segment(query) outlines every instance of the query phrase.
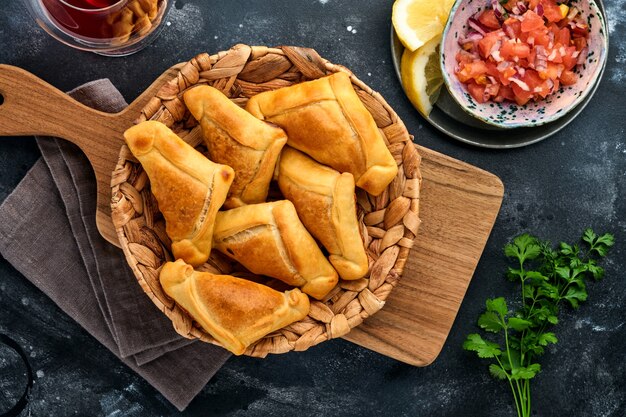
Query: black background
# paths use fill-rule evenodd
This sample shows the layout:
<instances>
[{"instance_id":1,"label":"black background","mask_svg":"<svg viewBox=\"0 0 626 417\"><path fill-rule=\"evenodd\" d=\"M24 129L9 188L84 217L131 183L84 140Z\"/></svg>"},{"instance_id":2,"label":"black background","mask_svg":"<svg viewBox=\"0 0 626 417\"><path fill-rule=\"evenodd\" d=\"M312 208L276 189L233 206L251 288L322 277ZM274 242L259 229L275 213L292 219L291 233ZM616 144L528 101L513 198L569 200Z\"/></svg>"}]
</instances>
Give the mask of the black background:
<instances>
[{"instance_id":1,"label":"black background","mask_svg":"<svg viewBox=\"0 0 626 417\"><path fill-rule=\"evenodd\" d=\"M501 247L514 236L525 231L550 240L576 240L585 227L614 232L618 241L606 263L607 279L590 287L590 299L578 312L566 311L555 331L560 341L541 359L543 371L532 383L535 416L626 416L626 284L625 279L626 185L626 145L625 141L626 97L626 20L623 0L606 0L611 40L607 69L598 91L584 112L561 132L540 143L522 149L497 151L468 147L450 139L429 126L410 105L392 69L389 41L391 0L177 1L166 20L170 22L157 42L131 57L112 59L70 49L51 39L34 23L19 0L3 0L0 9L0 62L23 67L64 91L96 78L109 77L130 102L167 68L200 52L225 50L237 42L267 46L288 44L312 47L332 62L345 65L386 98L421 144L497 174L506 187L502 208L450 335L437 361L425 368L412 367L341 340L329 341L306 352L274 356L261 360L243 357L231 359L182 414L54 305L0 257L0 332L8 334L25 349L36 375L29 409L32 416L280 416L291 414L303 416L457 416L506 417L515 415L508 386L489 377L485 364L460 347L466 335L476 330L475 322L488 296L517 297L516 288L502 277L506 266ZM0 138L0 202L9 194L40 155L32 138ZM26 377L17 354L0 346L0 414L17 400Z\"/></svg>"}]
</instances>

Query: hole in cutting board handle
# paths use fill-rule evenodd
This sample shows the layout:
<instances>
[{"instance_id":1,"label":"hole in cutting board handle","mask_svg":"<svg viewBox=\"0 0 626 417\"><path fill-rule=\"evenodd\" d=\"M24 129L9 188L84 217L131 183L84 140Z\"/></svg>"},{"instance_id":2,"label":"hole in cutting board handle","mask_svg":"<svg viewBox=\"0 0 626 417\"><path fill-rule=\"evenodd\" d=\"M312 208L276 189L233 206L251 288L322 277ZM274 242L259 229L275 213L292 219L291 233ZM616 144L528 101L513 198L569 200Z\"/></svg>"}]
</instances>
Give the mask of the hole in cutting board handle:
<instances>
[{"instance_id":1,"label":"hole in cutting board handle","mask_svg":"<svg viewBox=\"0 0 626 417\"><path fill-rule=\"evenodd\" d=\"M2 93L0 91L0 105L1 107L4 102L4 97Z\"/></svg>"}]
</instances>

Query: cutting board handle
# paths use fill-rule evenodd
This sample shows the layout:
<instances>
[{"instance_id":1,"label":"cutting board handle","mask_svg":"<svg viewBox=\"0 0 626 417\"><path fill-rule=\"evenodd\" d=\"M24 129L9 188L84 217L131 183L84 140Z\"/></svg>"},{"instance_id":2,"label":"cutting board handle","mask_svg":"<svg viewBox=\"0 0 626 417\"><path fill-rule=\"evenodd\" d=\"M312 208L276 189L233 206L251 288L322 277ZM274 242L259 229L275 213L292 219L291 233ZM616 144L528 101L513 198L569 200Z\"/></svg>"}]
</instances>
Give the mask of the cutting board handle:
<instances>
[{"instance_id":1,"label":"cutting board handle","mask_svg":"<svg viewBox=\"0 0 626 417\"><path fill-rule=\"evenodd\" d=\"M2 97L0 107L0 136L28 136L32 135L53 136L64 138L78 145L88 156L91 161L91 139L95 130L100 134L111 134L120 132L119 124L127 127L129 123L118 123L122 121L132 122L132 118L138 116L135 109L134 117L127 109L120 113L113 115L92 109L80 103L34 75L20 68L8 65L0 64L0 93ZM119 142L113 147L119 151ZM121 137L116 141L121 142Z\"/></svg>"},{"instance_id":2,"label":"cutting board handle","mask_svg":"<svg viewBox=\"0 0 626 417\"><path fill-rule=\"evenodd\" d=\"M36 135L61 137L77 145L85 154L93 167L97 184L97 225L102 235L112 243L117 244L117 237L110 218L111 174L115 167L123 140L123 132L130 127L148 102L166 82L175 77L182 64L176 65L167 70L135 100L125 110L114 114L106 113L89 108L32 74L20 68L0 63L0 136L29 136Z\"/></svg>"}]
</instances>

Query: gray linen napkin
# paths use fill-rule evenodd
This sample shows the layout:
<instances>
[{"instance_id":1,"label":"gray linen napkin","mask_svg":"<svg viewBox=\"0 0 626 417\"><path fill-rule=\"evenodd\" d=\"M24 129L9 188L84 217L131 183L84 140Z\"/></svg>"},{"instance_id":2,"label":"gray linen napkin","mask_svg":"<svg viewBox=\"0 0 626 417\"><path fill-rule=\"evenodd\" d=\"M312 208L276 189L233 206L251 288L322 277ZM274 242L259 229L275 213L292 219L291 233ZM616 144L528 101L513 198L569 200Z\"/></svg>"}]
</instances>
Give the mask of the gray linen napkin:
<instances>
[{"instance_id":1,"label":"gray linen napkin","mask_svg":"<svg viewBox=\"0 0 626 417\"><path fill-rule=\"evenodd\" d=\"M95 182L92 171L84 155L75 147L67 142L50 138L37 138L43 157L37 162L18 186L0 206L0 253L19 271L45 293L69 315L131 368L142 376L180 410L184 409L228 358L230 354L220 348L199 342L191 343L175 334L169 321L143 293L125 262L122 252L102 239L95 226ZM108 80L98 80L69 93L85 104L106 111L118 111L126 105L121 96Z\"/></svg>"}]
</instances>

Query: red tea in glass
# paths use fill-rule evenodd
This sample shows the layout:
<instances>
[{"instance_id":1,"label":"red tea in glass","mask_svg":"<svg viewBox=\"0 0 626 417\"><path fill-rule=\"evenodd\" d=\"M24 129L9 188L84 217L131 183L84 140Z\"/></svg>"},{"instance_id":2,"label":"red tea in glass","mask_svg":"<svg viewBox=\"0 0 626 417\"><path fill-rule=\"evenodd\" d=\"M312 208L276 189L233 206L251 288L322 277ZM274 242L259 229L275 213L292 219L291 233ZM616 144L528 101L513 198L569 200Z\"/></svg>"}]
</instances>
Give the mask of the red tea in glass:
<instances>
[{"instance_id":1,"label":"red tea in glass","mask_svg":"<svg viewBox=\"0 0 626 417\"><path fill-rule=\"evenodd\" d=\"M146 34L153 26L153 21L157 14L160 0L40 0L50 16L60 29L82 38L95 39L112 39L119 43L124 43L135 33Z\"/></svg>"},{"instance_id":2,"label":"red tea in glass","mask_svg":"<svg viewBox=\"0 0 626 417\"><path fill-rule=\"evenodd\" d=\"M108 56L124 56L134 53L151 43L158 35L162 26L163 18L171 7L171 0L21 0L37 23L51 36L67 45L77 49L89 51Z\"/></svg>"}]
</instances>

